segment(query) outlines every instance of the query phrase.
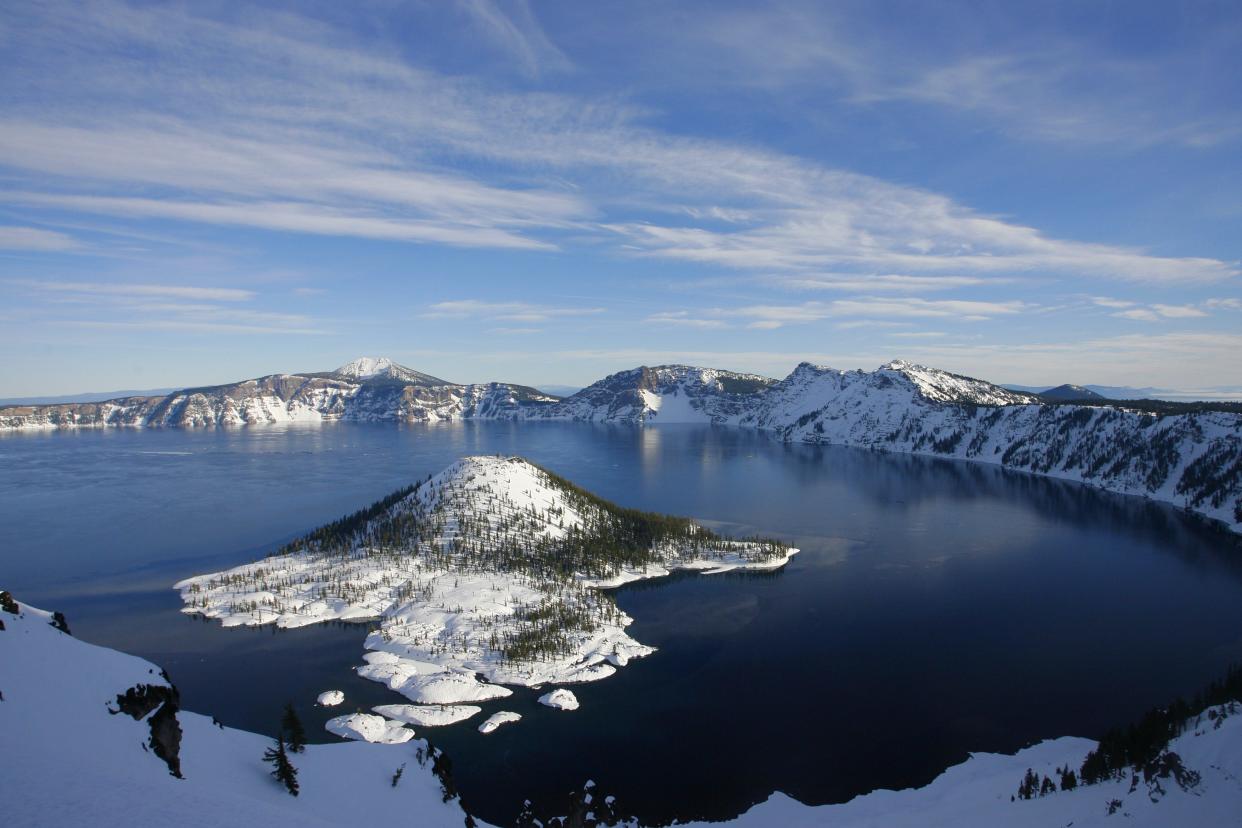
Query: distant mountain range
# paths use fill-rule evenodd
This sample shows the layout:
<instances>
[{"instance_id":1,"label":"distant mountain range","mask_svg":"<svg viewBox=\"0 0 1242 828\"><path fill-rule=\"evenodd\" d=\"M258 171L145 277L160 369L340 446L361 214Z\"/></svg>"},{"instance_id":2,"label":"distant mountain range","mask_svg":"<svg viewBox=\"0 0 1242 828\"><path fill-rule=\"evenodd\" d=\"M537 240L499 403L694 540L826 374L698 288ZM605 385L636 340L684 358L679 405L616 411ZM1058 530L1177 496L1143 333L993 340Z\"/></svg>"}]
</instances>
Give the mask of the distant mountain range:
<instances>
[{"instance_id":1,"label":"distant mountain range","mask_svg":"<svg viewBox=\"0 0 1242 828\"><path fill-rule=\"evenodd\" d=\"M142 390L120 390L100 392L86 392L78 394L8 398L0 398L0 407L9 406L31 406L58 405L76 403L101 402L125 397L166 395L176 390L175 388L158 388Z\"/></svg>"},{"instance_id":2,"label":"distant mountain range","mask_svg":"<svg viewBox=\"0 0 1242 828\"><path fill-rule=\"evenodd\" d=\"M454 384L380 358L362 358L329 372L273 375L225 385L98 402L0 408L0 430L120 426L143 427L185 427L340 421L430 422L467 419L558 420L622 423L696 423L759 429L787 442L839 444L1000 464L1015 469L1086 482L1115 491L1164 500L1219 519L1242 531L1242 407L1235 403L1203 404L1153 403L1119 405L1080 396L1084 390L1103 396L1098 387L1061 386L1038 394L896 360L873 371L842 371L803 362L785 379L682 365L646 366L616 373L564 398L512 383Z\"/></svg>"},{"instance_id":3,"label":"distant mountain range","mask_svg":"<svg viewBox=\"0 0 1242 828\"><path fill-rule=\"evenodd\" d=\"M1197 390L1182 390L1153 387L1112 386L1091 384L1085 385L1064 384L1059 386L1035 386L1012 384L1004 384L1004 388L1025 393L1036 394L1046 399L1059 400L1087 400L1091 399L1126 400L1161 400L1177 402L1212 401L1242 401L1242 386L1218 386Z\"/></svg>"}]
</instances>

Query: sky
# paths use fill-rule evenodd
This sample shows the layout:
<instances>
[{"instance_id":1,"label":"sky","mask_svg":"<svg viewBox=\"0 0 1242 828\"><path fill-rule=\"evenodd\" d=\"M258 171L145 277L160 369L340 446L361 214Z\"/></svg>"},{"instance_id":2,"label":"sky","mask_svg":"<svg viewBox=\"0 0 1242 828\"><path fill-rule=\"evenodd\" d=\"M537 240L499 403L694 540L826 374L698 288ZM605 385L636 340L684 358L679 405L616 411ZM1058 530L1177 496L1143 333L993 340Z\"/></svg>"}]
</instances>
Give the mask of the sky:
<instances>
[{"instance_id":1,"label":"sky","mask_svg":"<svg viewBox=\"0 0 1242 828\"><path fill-rule=\"evenodd\" d=\"M1193 388L1242 384L1242 7L1234 2L594 2L141 2L8 1L0 27L0 397L200 385L280 372L328 370L360 355L381 355L451 381L583 385L622 368L676 362L783 376L802 360L843 368L873 368L897 357L1009 384L1088 383Z\"/></svg>"}]
</instances>

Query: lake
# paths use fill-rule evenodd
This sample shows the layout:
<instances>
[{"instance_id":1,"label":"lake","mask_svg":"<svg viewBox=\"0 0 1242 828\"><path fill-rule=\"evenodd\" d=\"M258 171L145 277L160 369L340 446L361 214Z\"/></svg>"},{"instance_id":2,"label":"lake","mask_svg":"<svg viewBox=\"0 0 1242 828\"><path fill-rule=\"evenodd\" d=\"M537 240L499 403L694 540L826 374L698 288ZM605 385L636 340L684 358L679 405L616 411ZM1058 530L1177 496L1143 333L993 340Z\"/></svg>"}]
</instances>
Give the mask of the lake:
<instances>
[{"instance_id":1,"label":"lake","mask_svg":"<svg viewBox=\"0 0 1242 828\"><path fill-rule=\"evenodd\" d=\"M332 714L404 699L350 672L361 661L366 625L333 624L296 630L228 629L183 615L172 582L241 563L471 453L518 453L624 506L692 516L725 534L777 536L804 551L775 574L682 575L619 589L616 600L635 620L631 635L660 649L603 681L574 687L582 708L571 714L538 706L532 690L483 708L518 710L525 719L485 737L475 730L482 716L450 728L418 730L448 752L466 807L489 822L510 822L526 797L555 812L570 791L592 778L625 809L650 820L730 817L779 789L807 803L841 802L873 788L921 785L972 751L1008 751L1060 734L1094 736L1180 694L1191 694L1242 657L1242 543L1224 530L1166 506L983 465L833 447L783 445L755 432L711 427L472 422L421 426L333 424L318 427L199 430L89 430L0 435L0 585L31 604L64 611L75 636L150 658L168 669L187 707L240 727L274 734L284 701L294 700L315 739L330 741L321 724ZM331 712L312 708L315 694L333 687L346 691L346 705Z\"/></svg>"}]
</instances>

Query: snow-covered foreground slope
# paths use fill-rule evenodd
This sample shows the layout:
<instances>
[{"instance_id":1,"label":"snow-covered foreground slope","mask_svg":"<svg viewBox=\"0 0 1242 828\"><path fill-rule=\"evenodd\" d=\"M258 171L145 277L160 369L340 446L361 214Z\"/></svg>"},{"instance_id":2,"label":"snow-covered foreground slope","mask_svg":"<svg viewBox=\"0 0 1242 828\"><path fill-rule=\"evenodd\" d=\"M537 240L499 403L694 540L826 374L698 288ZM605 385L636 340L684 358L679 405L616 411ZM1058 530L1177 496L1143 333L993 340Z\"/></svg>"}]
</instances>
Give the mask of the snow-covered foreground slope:
<instances>
[{"instance_id":1,"label":"snow-covered foreground slope","mask_svg":"<svg viewBox=\"0 0 1242 828\"><path fill-rule=\"evenodd\" d=\"M52 826L105 828L153 825L262 827L386 825L461 826L465 816L455 801L444 803L441 783L417 757L427 746L418 739L394 746L354 742L312 746L290 756L298 772L299 796L292 797L272 779L261 757L271 738L214 725L207 716L178 711L180 779L149 748L151 715L138 721L118 710L118 697L141 685L169 688L159 668L145 660L80 642L52 626L52 614L21 604L17 614L0 609L0 745L0 807L6 827ZM1095 742L1069 737L1047 741L1013 755L976 754L921 789L873 792L841 805L809 807L779 793L729 823L744 828L812 828L964 828L1072 826L1082 828L1191 826L1210 828L1238 825L1242 807L1242 709L1224 717L1205 715L1168 746L1199 779L1183 787L1172 777L1133 782L1128 778L1027 800L1010 801L1027 769L1056 780L1057 767L1078 768ZM521 716L500 711L478 728L486 732ZM391 778L404 765L398 786Z\"/></svg>"},{"instance_id":2,"label":"snow-covered foreground slope","mask_svg":"<svg viewBox=\"0 0 1242 828\"><path fill-rule=\"evenodd\" d=\"M428 480L290 545L282 554L224 572L194 577L177 584L188 612L219 619L227 626L271 624L292 628L327 620L381 619L381 627L366 638L367 655L358 675L383 683L420 705L476 702L510 695L504 684L531 686L602 679L630 660L653 651L625 633L631 621L601 589L682 569L709 573L780 568L797 550L774 542L734 541L716 536L691 521L620 509L517 457L467 457Z\"/></svg>"},{"instance_id":3,"label":"snow-covered foreground slope","mask_svg":"<svg viewBox=\"0 0 1242 828\"><path fill-rule=\"evenodd\" d=\"M416 757L427 745L418 739L399 746L346 743L307 746L305 752L289 754L298 774L300 794L293 798L271 776L261 756L273 741L261 735L215 726L209 717L180 710L175 716L180 732L178 757L182 778L173 777L164 761L149 747L151 718L160 714L158 709L137 720L119 709L118 697L141 685L170 688L159 668L145 660L84 643L51 626L51 614L21 604L18 615L0 609L0 793L0 822L13 828L171 826L366 826L407 825L461 827L465 817L456 800L444 803L440 781ZM391 779L401 765L406 767L396 788Z\"/></svg>"},{"instance_id":4,"label":"snow-covered foreground slope","mask_svg":"<svg viewBox=\"0 0 1242 828\"><path fill-rule=\"evenodd\" d=\"M1058 767L1078 768L1096 742L1069 737L1046 741L1013 755L979 754L948 770L924 788L898 791L878 790L844 804L812 807L779 793L729 823L740 828L938 828L1061 828L1068 825L1077 828L1230 828L1242 824L1242 710L1225 718L1219 727L1205 713L1199 726L1170 742L1169 749L1180 757L1186 768L1199 774L1198 784L1183 787L1173 778L1139 779L1135 786L1130 777L1025 800L1012 800L1027 769L1056 780ZM704 827L720 823L693 823Z\"/></svg>"}]
</instances>

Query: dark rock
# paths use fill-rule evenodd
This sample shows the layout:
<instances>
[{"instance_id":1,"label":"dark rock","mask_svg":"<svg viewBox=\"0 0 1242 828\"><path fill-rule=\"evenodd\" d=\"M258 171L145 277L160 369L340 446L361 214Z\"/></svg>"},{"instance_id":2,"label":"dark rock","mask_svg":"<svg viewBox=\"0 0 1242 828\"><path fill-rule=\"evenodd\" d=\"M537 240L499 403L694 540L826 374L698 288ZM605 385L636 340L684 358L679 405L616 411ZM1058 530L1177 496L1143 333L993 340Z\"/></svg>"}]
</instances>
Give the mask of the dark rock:
<instances>
[{"instance_id":1,"label":"dark rock","mask_svg":"<svg viewBox=\"0 0 1242 828\"><path fill-rule=\"evenodd\" d=\"M140 684L130 688L123 694L117 696L118 710L109 710L113 713L124 713L139 721L151 714L148 723L150 734L149 744L154 753L165 762L171 775L181 779L179 752L182 734L177 715L179 708L179 693L174 686Z\"/></svg>"}]
</instances>

